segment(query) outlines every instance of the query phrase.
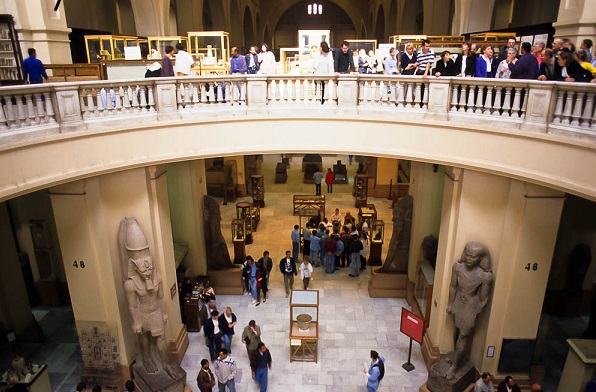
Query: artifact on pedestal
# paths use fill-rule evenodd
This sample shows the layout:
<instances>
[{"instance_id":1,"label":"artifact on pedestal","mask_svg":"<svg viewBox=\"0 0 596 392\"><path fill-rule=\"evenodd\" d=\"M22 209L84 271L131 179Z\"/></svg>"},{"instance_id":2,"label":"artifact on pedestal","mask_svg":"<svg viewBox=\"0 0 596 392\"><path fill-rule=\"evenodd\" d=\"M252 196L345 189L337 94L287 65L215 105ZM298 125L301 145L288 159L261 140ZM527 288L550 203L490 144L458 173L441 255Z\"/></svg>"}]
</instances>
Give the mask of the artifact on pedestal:
<instances>
[{"instance_id":1,"label":"artifact on pedestal","mask_svg":"<svg viewBox=\"0 0 596 392\"><path fill-rule=\"evenodd\" d=\"M453 315L456 332L455 352L447 354L431 367L427 387L431 392L458 391L463 389L456 389L474 382L474 365L469 361L474 331L478 317L487 305L493 280L489 250L482 244L478 242L467 242L460 260L453 265L449 293L449 299L447 313Z\"/></svg>"},{"instance_id":2,"label":"artifact on pedestal","mask_svg":"<svg viewBox=\"0 0 596 392\"><path fill-rule=\"evenodd\" d=\"M207 267L208 270L219 270L235 267L231 260L226 243L222 233L220 224L221 218L220 209L217 200L210 196L204 195L204 208L203 212L205 227L205 239L206 245Z\"/></svg>"},{"instance_id":3,"label":"artifact on pedestal","mask_svg":"<svg viewBox=\"0 0 596 392\"><path fill-rule=\"evenodd\" d=\"M136 382L143 391L162 392L180 392L184 390L186 375L185 371L176 363L171 358L165 336L165 325L168 319L163 298L163 288L161 275L154 267L147 239L135 218L126 218L121 221L119 231L119 242L123 266L126 273L124 286L132 319L132 326L138 345L139 350L133 370Z\"/></svg>"},{"instance_id":4,"label":"artifact on pedestal","mask_svg":"<svg viewBox=\"0 0 596 392\"><path fill-rule=\"evenodd\" d=\"M406 195L395 204L393 212L393 231L387 256L384 265L375 272L381 273L407 273L408 267L409 252L411 231L413 206L413 199L411 195Z\"/></svg>"}]
</instances>

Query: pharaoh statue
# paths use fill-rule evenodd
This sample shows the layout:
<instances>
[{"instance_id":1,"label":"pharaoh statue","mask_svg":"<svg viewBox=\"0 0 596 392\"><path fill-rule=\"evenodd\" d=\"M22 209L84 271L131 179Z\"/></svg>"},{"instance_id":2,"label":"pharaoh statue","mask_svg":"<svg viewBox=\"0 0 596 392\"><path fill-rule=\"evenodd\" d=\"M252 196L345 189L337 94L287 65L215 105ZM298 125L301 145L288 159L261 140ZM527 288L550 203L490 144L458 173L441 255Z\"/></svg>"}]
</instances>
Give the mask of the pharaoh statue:
<instances>
[{"instance_id":1,"label":"pharaoh statue","mask_svg":"<svg viewBox=\"0 0 596 392\"><path fill-rule=\"evenodd\" d=\"M375 272L381 273L406 273L408 268L409 251L412 221L413 199L411 195L404 195L395 205L393 211L393 231L389 246L388 253L384 265Z\"/></svg>"},{"instance_id":2,"label":"pharaoh statue","mask_svg":"<svg viewBox=\"0 0 596 392\"><path fill-rule=\"evenodd\" d=\"M447 313L453 315L456 332L456 337L454 354L449 368L445 375L446 380L453 379L458 369L469 361L474 331L478 317L487 305L493 280L489 250L482 244L478 242L467 242L460 260L452 266L452 275L449 290L449 297Z\"/></svg>"},{"instance_id":3,"label":"pharaoh statue","mask_svg":"<svg viewBox=\"0 0 596 392\"><path fill-rule=\"evenodd\" d=\"M221 216L219 204L216 199L208 195L204 195L204 219L207 265L208 270L220 270L228 268L235 268L230 258L226 242L221 231Z\"/></svg>"},{"instance_id":4,"label":"pharaoh statue","mask_svg":"<svg viewBox=\"0 0 596 392\"><path fill-rule=\"evenodd\" d=\"M147 240L136 218L126 218L121 221L119 231L119 239L123 265L123 269L126 273L124 285L132 320L132 328L140 350L133 370L151 386L150 391L178 391L181 380L185 381L186 374L180 366L172 360L165 336L165 325L168 319L163 298L163 285L160 273L155 269ZM156 385L170 385L170 388L154 387Z\"/></svg>"}]
</instances>

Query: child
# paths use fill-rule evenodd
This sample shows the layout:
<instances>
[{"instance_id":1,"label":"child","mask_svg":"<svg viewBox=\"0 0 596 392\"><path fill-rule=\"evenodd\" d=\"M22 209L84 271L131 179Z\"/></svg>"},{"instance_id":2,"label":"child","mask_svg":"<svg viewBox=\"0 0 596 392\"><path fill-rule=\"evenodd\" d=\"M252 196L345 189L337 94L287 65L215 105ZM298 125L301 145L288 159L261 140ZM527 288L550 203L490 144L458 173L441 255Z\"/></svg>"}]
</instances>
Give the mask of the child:
<instances>
[{"instance_id":1,"label":"child","mask_svg":"<svg viewBox=\"0 0 596 392\"><path fill-rule=\"evenodd\" d=\"M300 266L300 270L301 278L303 282L303 286L304 290L308 290L308 286L310 281L313 280L312 276L313 272L313 269L311 264L310 263L310 257L308 256L304 256L303 261Z\"/></svg>"}]
</instances>

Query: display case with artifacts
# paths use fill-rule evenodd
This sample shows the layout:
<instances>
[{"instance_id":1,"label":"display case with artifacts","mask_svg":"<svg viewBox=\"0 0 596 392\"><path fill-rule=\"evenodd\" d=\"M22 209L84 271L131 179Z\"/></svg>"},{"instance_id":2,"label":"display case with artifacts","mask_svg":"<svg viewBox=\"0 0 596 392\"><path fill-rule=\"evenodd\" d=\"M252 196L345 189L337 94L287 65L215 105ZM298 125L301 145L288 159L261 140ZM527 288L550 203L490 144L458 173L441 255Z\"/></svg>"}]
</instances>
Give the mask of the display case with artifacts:
<instances>
[{"instance_id":1,"label":"display case with artifacts","mask_svg":"<svg viewBox=\"0 0 596 392\"><path fill-rule=\"evenodd\" d=\"M367 205L368 189L368 176L364 175L357 174L355 177L354 184L355 208L359 208Z\"/></svg>"},{"instance_id":2,"label":"display case with artifacts","mask_svg":"<svg viewBox=\"0 0 596 392\"><path fill-rule=\"evenodd\" d=\"M245 246L245 221L241 219L233 219L231 225L233 248L234 246L234 260L233 260L235 264L242 264L245 260L246 255Z\"/></svg>"},{"instance_id":3,"label":"display case with artifacts","mask_svg":"<svg viewBox=\"0 0 596 392\"><path fill-rule=\"evenodd\" d=\"M293 216L299 216L299 221L298 223L300 227L303 227L302 222L302 217L306 217L308 219L315 217L319 219L319 221L323 220L325 213L325 195L316 196L312 195L293 195Z\"/></svg>"},{"instance_id":4,"label":"display case with artifacts","mask_svg":"<svg viewBox=\"0 0 596 392\"><path fill-rule=\"evenodd\" d=\"M150 54L149 58L161 60L166 53L165 50L166 46L172 46L174 49L178 43L183 43L185 51L189 51L189 41L188 37L182 36L148 36L148 42Z\"/></svg>"},{"instance_id":5,"label":"display case with artifacts","mask_svg":"<svg viewBox=\"0 0 596 392\"><path fill-rule=\"evenodd\" d=\"M377 48L377 40L369 39L348 39L346 40L349 44L349 48L356 54L363 48L368 56L370 50L371 51L376 52ZM357 66L357 63L354 64Z\"/></svg>"},{"instance_id":6,"label":"display case with artifacts","mask_svg":"<svg viewBox=\"0 0 596 392\"><path fill-rule=\"evenodd\" d=\"M15 29L13 17L10 15L0 15L0 85L12 85L26 83L23 79L23 73L22 68L23 58L17 32Z\"/></svg>"},{"instance_id":7,"label":"display case with artifacts","mask_svg":"<svg viewBox=\"0 0 596 392\"><path fill-rule=\"evenodd\" d=\"M4 390L5 385L13 385L15 390L23 390L33 392L43 392L51 390L50 380L47 369L47 365L30 364L22 357L18 355L13 358L7 371L0 376L0 390Z\"/></svg>"},{"instance_id":8,"label":"display case with artifacts","mask_svg":"<svg viewBox=\"0 0 596 392\"><path fill-rule=\"evenodd\" d=\"M281 73L286 74L300 74L300 66L299 57L300 49L296 47L292 47L290 48L280 48L280 61Z\"/></svg>"},{"instance_id":9,"label":"display case with artifacts","mask_svg":"<svg viewBox=\"0 0 596 392\"><path fill-rule=\"evenodd\" d=\"M139 41L138 37L131 36L109 35L84 35L87 53L88 63L98 63L103 61L116 60L125 60L125 47L139 47Z\"/></svg>"},{"instance_id":10,"label":"display case with artifacts","mask_svg":"<svg viewBox=\"0 0 596 392\"><path fill-rule=\"evenodd\" d=\"M384 241L384 220L373 220L369 222L370 246L369 265L374 266L378 266L382 265L382 248Z\"/></svg>"},{"instance_id":11,"label":"display case with artifacts","mask_svg":"<svg viewBox=\"0 0 596 392\"><path fill-rule=\"evenodd\" d=\"M376 220L377 218L377 212L376 208L374 204L367 204L360 207L359 208L359 215L361 215L363 219L368 221L371 220Z\"/></svg>"},{"instance_id":12,"label":"display case with artifacts","mask_svg":"<svg viewBox=\"0 0 596 392\"><path fill-rule=\"evenodd\" d=\"M283 184L287 183L287 177L288 179L287 170L287 166L285 163L281 162L277 163L275 171L275 182L276 184L283 183Z\"/></svg>"},{"instance_id":13,"label":"display case with artifacts","mask_svg":"<svg viewBox=\"0 0 596 392\"><path fill-rule=\"evenodd\" d=\"M251 211L253 227L253 232L256 232L260 221L260 207L258 204L254 203L252 204L251 205Z\"/></svg>"},{"instance_id":14,"label":"display case with artifacts","mask_svg":"<svg viewBox=\"0 0 596 392\"><path fill-rule=\"evenodd\" d=\"M295 361L303 361L318 362L319 298L319 290L294 290L291 292L290 305L290 362Z\"/></svg>"},{"instance_id":15,"label":"display case with artifacts","mask_svg":"<svg viewBox=\"0 0 596 392\"><path fill-rule=\"evenodd\" d=\"M196 75L206 76L215 74L220 75L224 75L229 74L229 62L230 56L229 33L222 31L198 31L198 32L188 32L188 39L190 46L190 52L197 60L198 64L195 68Z\"/></svg>"},{"instance_id":16,"label":"display case with artifacts","mask_svg":"<svg viewBox=\"0 0 596 392\"><path fill-rule=\"evenodd\" d=\"M342 164L341 160L337 160L337 163L333 165L333 172L335 176L335 183L338 184L346 184L348 183L347 172L347 168L345 164Z\"/></svg>"},{"instance_id":17,"label":"display case with artifacts","mask_svg":"<svg viewBox=\"0 0 596 392\"><path fill-rule=\"evenodd\" d=\"M262 209L265 205L264 196L264 175L251 175L251 184L252 192L253 204L258 204Z\"/></svg>"},{"instance_id":18,"label":"display case with artifacts","mask_svg":"<svg viewBox=\"0 0 596 392\"><path fill-rule=\"evenodd\" d=\"M430 317L431 306L435 272L430 262L426 260L422 260L419 264L415 282L414 297L414 304L413 311L423 319L425 324L425 328L428 328Z\"/></svg>"},{"instance_id":19,"label":"display case with artifacts","mask_svg":"<svg viewBox=\"0 0 596 392\"><path fill-rule=\"evenodd\" d=\"M236 218L244 223L244 235L246 244L252 244L253 240L252 236L253 230L253 223L252 204L247 202L240 202L236 204Z\"/></svg>"}]
</instances>

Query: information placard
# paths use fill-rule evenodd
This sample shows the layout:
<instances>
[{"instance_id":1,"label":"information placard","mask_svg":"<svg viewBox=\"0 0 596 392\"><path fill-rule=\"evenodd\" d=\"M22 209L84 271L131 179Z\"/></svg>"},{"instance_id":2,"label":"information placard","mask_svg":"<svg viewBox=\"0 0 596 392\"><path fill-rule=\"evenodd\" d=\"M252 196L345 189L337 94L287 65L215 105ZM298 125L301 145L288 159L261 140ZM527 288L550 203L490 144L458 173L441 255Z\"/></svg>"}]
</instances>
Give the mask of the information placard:
<instances>
[{"instance_id":1,"label":"information placard","mask_svg":"<svg viewBox=\"0 0 596 392\"><path fill-rule=\"evenodd\" d=\"M413 313L402 307L401 320L400 331L409 337L421 344L423 340L424 325L424 321Z\"/></svg>"}]
</instances>

